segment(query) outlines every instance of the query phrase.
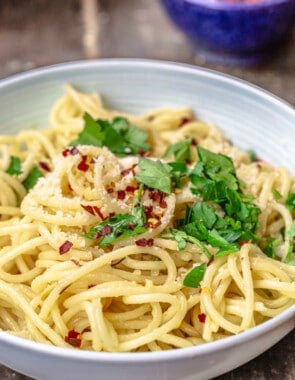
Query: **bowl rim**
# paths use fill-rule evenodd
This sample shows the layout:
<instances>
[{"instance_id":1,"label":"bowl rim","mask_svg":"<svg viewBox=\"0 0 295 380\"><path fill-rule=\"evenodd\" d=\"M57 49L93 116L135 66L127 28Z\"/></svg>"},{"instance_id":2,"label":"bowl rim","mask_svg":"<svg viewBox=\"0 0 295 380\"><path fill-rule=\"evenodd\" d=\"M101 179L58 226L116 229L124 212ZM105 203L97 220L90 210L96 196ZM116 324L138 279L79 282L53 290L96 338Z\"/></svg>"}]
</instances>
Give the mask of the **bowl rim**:
<instances>
[{"instance_id":1,"label":"bowl rim","mask_svg":"<svg viewBox=\"0 0 295 380\"><path fill-rule=\"evenodd\" d=\"M187 348L178 349L158 352L124 353L117 353L86 351L60 347L40 343L16 336L0 330L0 343L4 342L8 345L48 355L53 357L58 356L64 359L76 359L80 361L114 363L152 362L169 361L202 356L212 352L217 352L233 346L242 344L267 333L279 326L290 321L295 314L295 304L278 315L263 323L244 332L215 341ZM279 106L293 118L295 123L295 109L291 104L266 90L239 78L209 69L191 65L166 61L161 61L145 59L112 58L86 61L88 60L71 61L43 67L16 74L0 80L0 90L3 91L7 87L27 81L32 79L37 80L42 77L48 77L60 73L82 69L105 67L113 69L117 67L134 68L145 68L162 70L176 72L205 77L221 82L225 82L251 93L258 95L271 103L275 103Z\"/></svg>"},{"instance_id":2,"label":"bowl rim","mask_svg":"<svg viewBox=\"0 0 295 380\"><path fill-rule=\"evenodd\" d=\"M244 79L212 69L190 64L165 60L134 58L100 58L100 59L68 61L31 69L10 75L4 78L0 79L0 90L15 83L46 76L49 75L60 72L65 72L69 70L75 70L79 68L84 69L90 69L99 66L103 66L114 67L118 66L135 67L145 67L157 69L163 69L166 71L176 71L182 73L193 74L193 75L197 73L210 79L214 79L231 84L254 94L262 96L268 100L286 109L284 110L292 113L295 117L295 104L294 106L285 99L281 98L269 91ZM199 1L203 0L195 0Z\"/></svg>"},{"instance_id":3,"label":"bowl rim","mask_svg":"<svg viewBox=\"0 0 295 380\"><path fill-rule=\"evenodd\" d=\"M183 0L183 2L188 3L195 5L202 6L203 8L207 8L219 10L229 10L234 11L247 10L251 11L260 8L274 7L290 3L290 0L258 0L254 3L244 2L231 2L228 0ZM163 2L166 0L162 0Z\"/></svg>"}]
</instances>

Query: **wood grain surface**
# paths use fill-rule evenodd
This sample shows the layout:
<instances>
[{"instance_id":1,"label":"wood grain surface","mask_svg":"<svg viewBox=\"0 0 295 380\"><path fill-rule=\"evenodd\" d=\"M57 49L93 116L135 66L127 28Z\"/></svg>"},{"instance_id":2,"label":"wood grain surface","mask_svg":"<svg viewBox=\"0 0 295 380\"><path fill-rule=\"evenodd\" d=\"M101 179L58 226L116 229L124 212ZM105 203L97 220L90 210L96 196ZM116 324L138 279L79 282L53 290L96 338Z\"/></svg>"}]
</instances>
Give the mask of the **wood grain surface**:
<instances>
[{"instance_id":1,"label":"wood grain surface","mask_svg":"<svg viewBox=\"0 0 295 380\"><path fill-rule=\"evenodd\" d=\"M95 8L89 11L89 0L69 0L65 1L55 0L0 0L0 78L37 67L68 61L84 59L98 55L102 58L113 57L127 57L157 59L187 63L213 69L239 77L270 91L295 106L295 33L288 44L278 52L274 60L256 68L225 67L212 65L195 55L186 39L168 20L157 0L98 0ZM238 380L291 380L295 379L295 332L293 331L268 351L246 364L214 380ZM29 378L0 365L0 380L29 380Z\"/></svg>"}]
</instances>

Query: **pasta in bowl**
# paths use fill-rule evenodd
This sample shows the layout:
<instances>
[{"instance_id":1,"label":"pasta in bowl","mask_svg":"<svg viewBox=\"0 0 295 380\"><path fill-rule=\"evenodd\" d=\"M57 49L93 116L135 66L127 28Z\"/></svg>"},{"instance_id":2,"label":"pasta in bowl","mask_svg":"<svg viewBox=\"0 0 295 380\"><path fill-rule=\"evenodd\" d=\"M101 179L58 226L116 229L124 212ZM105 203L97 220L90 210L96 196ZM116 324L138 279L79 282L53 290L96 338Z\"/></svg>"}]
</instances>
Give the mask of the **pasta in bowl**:
<instances>
[{"instance_id":1,"label":"pasta in bowl","mask_svg":"<svg viewBox=\"0 0 295 380\"><path fill-rule=\"evenodd\" d=\"M295 192L294 180L286 169L272 166L248 152L236 148L215 125L198 120L190 108L161 108L137 116L105 107L99 95L80 92L68 85L66 92L52 109L48 130L23 130L15 136L1 136L1 188L6 189L1 198L1 222L0 293L1 305L0 328L15 335L51 345L89 351L120 352L166 351L175 348L187 348L228 337L250 329L294 306L295 290L295 272L293 251Z\"/></svg>"}]
</instances>

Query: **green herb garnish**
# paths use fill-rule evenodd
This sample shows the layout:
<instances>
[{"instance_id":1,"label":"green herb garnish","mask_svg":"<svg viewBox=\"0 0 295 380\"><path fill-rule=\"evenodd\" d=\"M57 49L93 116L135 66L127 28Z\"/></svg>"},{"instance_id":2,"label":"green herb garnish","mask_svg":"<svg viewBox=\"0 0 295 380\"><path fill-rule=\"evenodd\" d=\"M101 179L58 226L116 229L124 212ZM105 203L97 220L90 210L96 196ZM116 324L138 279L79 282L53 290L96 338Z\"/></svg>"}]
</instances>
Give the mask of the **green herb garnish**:
<instances>
[{"instance_id":1,"label":"green herb garnish","mask_svg":"<svg viewBox=\"0 0 295 380\"><path fill-rule=\"evenodd\" d=\"M196 203L192 206L187 206L184 219L178 220L176 225L177 229L170 229L170 236L164 233L164 237L174 238L178 243L179 249L183 249L188 241L196 244L201 247L203 251L209 257L211 256L206 246L207 245L218 248L216 257L230 254L239 250L242 243L250 241L257 242L257 237L255 231L257 227L260 209L252 203L254 197L242 193L240 189L240 182L236 175L232 160L227 156L211 152L201 147L197 147L199 160L196 166L191 170L185 172L184 168L180 168L179 172L190 179L193 186L190 190L201 197L202 201Z\"/></svg>"},{"instance_id":2,"label":"green herb garnish","mask_svg":"<svg viewBox=\"0 0 295 380\"><path fill-rule=\"evenodd\" d=\"M23 184L27 191L34 187L40 177L43 177L43 173L37 168L39 167L34 167L28 175L26 179L23 182Z\"/></svg>"},{"instance_id":3,"label":"green herb garnish","mask_svg":"<svg viewBox=\"0 0 295 380\"><path fill-rule=\"evenodd\" d=\"M201 285L200 284L204 277L206 269L206 264L204 263L201 264L196 266L191 270L187 273L183 280L183 285L188 287L197 288Z\"/></svg>"},{"instance_id":4,"label":"green herb garnish","mask_svg":"<svg viewBox=\"0 0 295 380\"><path fill-rule=\"evenodd\" d=\"M287 232L287 236L293 238L291 237L295 237L295 220L294 220L290 228Z\"/></svg>"},{"instance_id":5,"label":"green herb garnish","mask_svg":"<svg viewBox=\"0 0 295 380\"><path fill-rule=\"evenodd\" d=\"M295 210L295 193L291 193L293 192L289 193L286 201L286 205L287 207L291 212Z\"/></svg>"},{"instance_id":6,"label":"green herb garnish","mask_svg":"<svg viewBox=\"0 0 295 380\"><path fill-rule=\"evenodd\" d=\"M216 154L206 149L201 147L197 147L197 150L199 158L199 162L202 163L202 167L198 168L199 174L203 174L207 178L217 182L220 181L224 181L229 188L235 190L238 188L238 180L235 173L235 169L231 158L222 154Z\"/></svg>"},{"instance_id":7,"label":"green herb garnish","mask_svg":"<svg viewBox=\"0 0 295 380\"><path fill-rule=\"evenodd\" d=\"M209 251L205 245L199 240L196 237L189 235L184 231L176 229L170 229L169 233L165 233L161 235L161 237L166 238L174 238L176 241L178 245L179 250L181 250L185 249L187 241L198 246L206 255L210 259L211 255Z\"/></svg>"},{"instance_id":8,"label":"green herb garnish","mask_svg":"<svg viewBox=\"0 0 295 380\"><path fill-rule=\"evenodd\" d=\"M131 214L118 214L109 218L101 223L93 227L84 235L88 238L93 239L100 239L98 245L104 246L106 245L125 238L138 235L143 233L147 230L145 226L146 218L143 205L141 201L142 194L143 188L142 184L139 189L133 205L131 210Z\"/></svg>"},{"instance_id":9,"label":"green herb garnish","mask_svg":"<svg viewBox=\"0 0 295 380\"><path fill-rule=\"evenodd\" d=\"M167 194L171 193L172 189L171 170L168 165L165 165L159 160L156 161L140 157L139 160L139 167L140 171L136 175L136 179L140 182L149 187L155 189L157 189Z\"/></svg>"},{"instance_id":10,"label":"green herb garnish","mask_svg":"<svg viewBox=\"0 0 295 380\"><path fill-rule=\"evenodd\" d=\"M283 197L281 193L277 190L275 189L273 189L272 192L274 196L274 198L278 200L282 198Z\"/></svg>"},{"instance_id":11,"label":"green herb garnish","mask_svg":"<svg viewBox=\"0 0 295 380\"><path fill-rule=\"evenodd\" d=\"M256 152L252 149L249 149L246 151L248 155L251 162L256 162L258 157L257 156Z\"/></svg>"},{"instance_id":12,"label":"green herb garnish","mask_svg":"<svg viewBox=\"0 0 295 380\"><path fill-rule=\"evenodd\" d=\"M6 172L7 173L11 175L18 175L22 173L21 168L21 161L18 157L14 156L11 156L10 164Z\"/></svg>"},{"instance_id":13,"label":"green herb garnish","mask_svg":"<svg viewBox=\"0 0 295 380\"><path fill-rule=\"evenodd\" d=\"M72 141L70 144L71 146L82 145L106 146L111 151L119 156L132 155L138 154L140 151L145 152L150 149L150 145L146 142L148 137L147 133L132 125L131 125L127 119L120 117L114 118L112 122L101 119L94 120L88 113L84 113L84 128L76 140Z\"/></svg>"},{"instance_id":14,"label":"green herb garnish","mask_svg":"<svg viewBox=\"0 0 295 380\"><path fill-rule=\"evenodd\" d=\"M164 158L171 157L169 156L174 155L175 161L178 162L191 162L191 153L190 149L192 140L192 138L187 138L186 140L178 142L169 146L164 155Z\"/></svg>"}]
</instances>

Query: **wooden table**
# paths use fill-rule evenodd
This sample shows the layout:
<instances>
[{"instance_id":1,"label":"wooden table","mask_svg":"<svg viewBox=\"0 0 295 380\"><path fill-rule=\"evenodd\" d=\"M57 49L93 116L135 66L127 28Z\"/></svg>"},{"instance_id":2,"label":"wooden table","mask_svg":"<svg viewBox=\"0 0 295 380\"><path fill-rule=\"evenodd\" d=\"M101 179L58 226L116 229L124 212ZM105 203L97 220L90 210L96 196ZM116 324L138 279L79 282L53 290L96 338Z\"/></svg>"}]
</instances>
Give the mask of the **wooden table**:
<instances>
[{"instance_id":1,"label":"wooden table","mask_svg":"<svg viewBox=\"0 0 295 380\"><path fill-rule=\"evenodd\" d=\"M0 9L0 34L1 38L0 61L0 79L12 74L34 68L55 63L94 57L126 57L149 58L189 63L218 70L247 80L268 90L295 105L295 33L290 43L273 61L262 67L254 68L227 68L206 63L203 59L195 56L183 35L168 21L157 0L100 0L98 13L91 0L70 0L66 1L54 0L33 0L21 1L1 0ZM249 379L254 380L295 380L295 330L275 346L257 358L239 368L217 378L214 380L224 380L228 379L239 380ZM0 380L28 380L30 379L0 365Z\"/></svg>"}]
</instances>

